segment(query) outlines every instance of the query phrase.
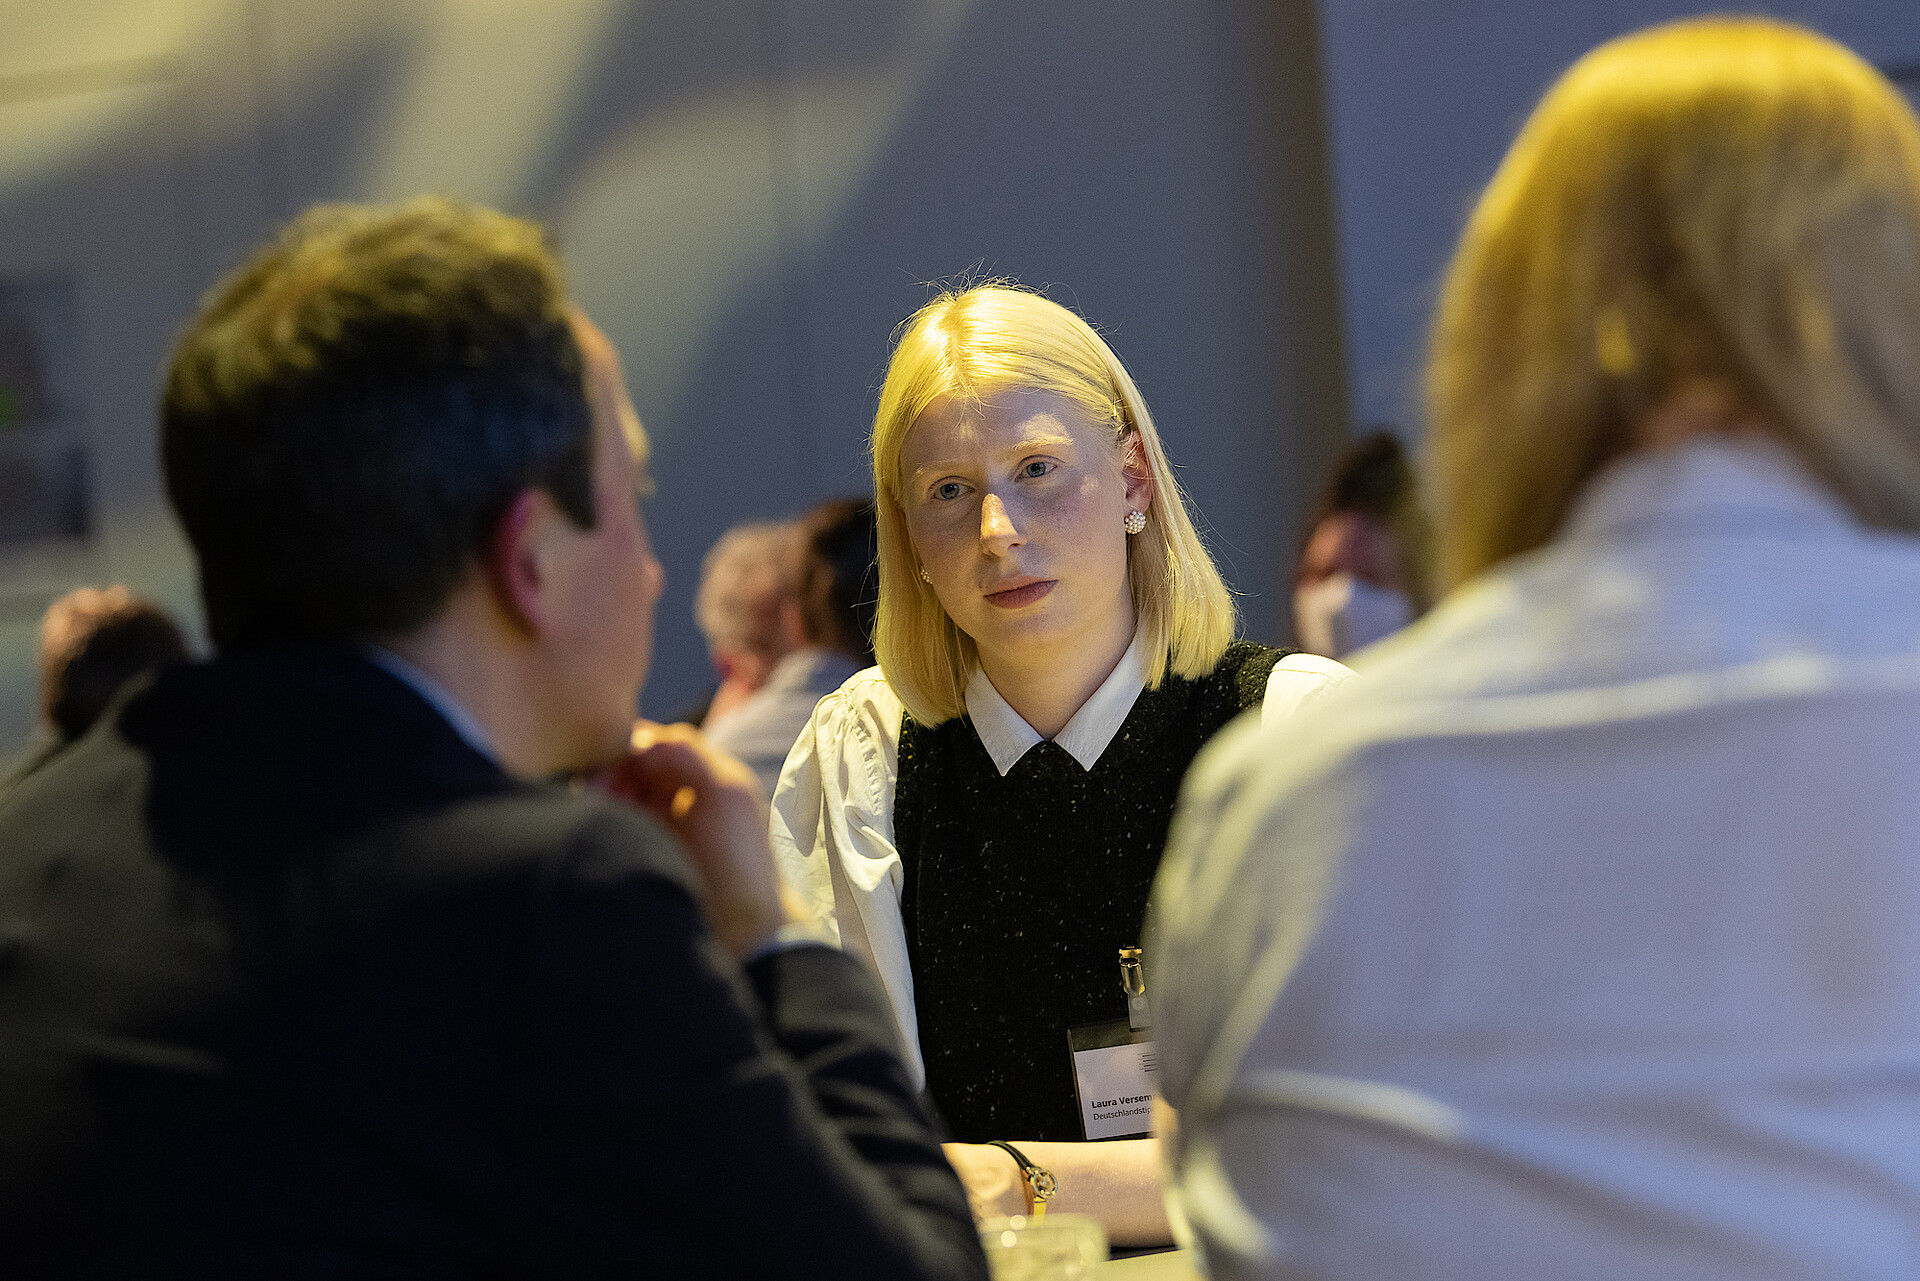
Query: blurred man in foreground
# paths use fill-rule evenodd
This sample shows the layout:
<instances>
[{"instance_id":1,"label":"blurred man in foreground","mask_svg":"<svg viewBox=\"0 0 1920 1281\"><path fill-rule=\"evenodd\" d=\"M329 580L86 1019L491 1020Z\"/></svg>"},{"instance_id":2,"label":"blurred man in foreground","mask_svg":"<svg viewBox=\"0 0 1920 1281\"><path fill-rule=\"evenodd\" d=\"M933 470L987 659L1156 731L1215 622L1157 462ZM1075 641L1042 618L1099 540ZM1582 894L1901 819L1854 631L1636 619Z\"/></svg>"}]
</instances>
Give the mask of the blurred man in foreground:
<instances>
[{"instance_id":1,"label":"blurred man in foreground","mask_svg":"<svg viewBox=\"0 0 1920 1281\"><path fill-rule=\"evenodd\" d=\"M168 492L196 550L215 661L172 669L0 811L0 1192L0 1276L983 1277L967 1205L907 1087L884 1003L851 958L793 937L747 772L685 729L630 729L663 578L635 504L647 448L608 341L565 301L558 265L530 223L427 199L393 209L315 209L215 291L176 352L162 407ZM646 812L541 781L606 765Z\"/></svg>"}]
</instances>

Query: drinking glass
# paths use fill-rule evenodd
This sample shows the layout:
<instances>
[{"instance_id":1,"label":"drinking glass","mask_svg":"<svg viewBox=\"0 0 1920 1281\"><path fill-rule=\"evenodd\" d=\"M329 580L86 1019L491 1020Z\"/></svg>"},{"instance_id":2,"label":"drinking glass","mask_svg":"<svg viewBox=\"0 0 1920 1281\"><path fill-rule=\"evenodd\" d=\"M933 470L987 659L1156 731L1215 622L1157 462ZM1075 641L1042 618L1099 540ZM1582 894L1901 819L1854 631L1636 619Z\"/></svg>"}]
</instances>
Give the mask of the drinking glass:
<instances>
[{"instance_id":1,"label":"drinking glass","mask_svg":"<svg viewBox=\"0 0 1920 1281\"><path fill-rule=\"evenodd\" d=\"M993 1281L1092 1281L1100 1264L1107 1260L1108 1252L1104 1231L1098 1220L1075 1214L1049 1214L1037 1220L1022 1216L986 1220L979 1228Z\"/></svg>"}]
</instances>

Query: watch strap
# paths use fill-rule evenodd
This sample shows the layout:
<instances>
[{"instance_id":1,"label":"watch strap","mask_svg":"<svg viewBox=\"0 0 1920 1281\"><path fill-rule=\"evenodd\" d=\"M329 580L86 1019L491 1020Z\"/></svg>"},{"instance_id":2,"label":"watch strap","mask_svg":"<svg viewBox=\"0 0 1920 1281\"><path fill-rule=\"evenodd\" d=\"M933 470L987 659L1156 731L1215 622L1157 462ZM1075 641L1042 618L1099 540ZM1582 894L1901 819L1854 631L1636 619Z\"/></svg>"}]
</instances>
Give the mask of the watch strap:
<instances>
[{"instance_id":1,"label":"watch strap","mask_svg":"<svg viewBox=\"0 0 1920 1281\"><path fill-rule=\"evenodd\" d=\"M1057 1180L1051 1172L1031 1161L1025 1154L1008 1142L995 1140L988 1143L1003 1150L1014 1159L1019 1168L1026 1187L1030 1217L1037 1220L1044 1217L1047 1202L1057 1193Z\"/></svg>"}]
</instances>

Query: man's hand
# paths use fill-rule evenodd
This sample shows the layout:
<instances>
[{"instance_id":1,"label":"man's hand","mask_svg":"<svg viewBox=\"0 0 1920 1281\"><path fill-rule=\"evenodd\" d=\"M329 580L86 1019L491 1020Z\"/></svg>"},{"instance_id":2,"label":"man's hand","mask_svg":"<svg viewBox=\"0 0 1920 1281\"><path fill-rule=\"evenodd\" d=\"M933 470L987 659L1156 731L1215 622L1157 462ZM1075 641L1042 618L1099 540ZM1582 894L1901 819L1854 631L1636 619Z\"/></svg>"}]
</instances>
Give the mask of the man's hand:
<instances>
[{"instance_id":1,"label":"man's hand","mask_svg":"<svg viewBox=\"0 0 1920 1281\"><path fill-rule=\"evenodd\" d=\"M713 932L737 959L746 956L783 925L800 918L789 906L768 842L767 815L752 772L686 724L664 725L641 721L635 723L628 756L609 768L596 780L606 791L642 807L673 831L686 847L699 884L704 909Z\"/></svg>"}]
</instances>

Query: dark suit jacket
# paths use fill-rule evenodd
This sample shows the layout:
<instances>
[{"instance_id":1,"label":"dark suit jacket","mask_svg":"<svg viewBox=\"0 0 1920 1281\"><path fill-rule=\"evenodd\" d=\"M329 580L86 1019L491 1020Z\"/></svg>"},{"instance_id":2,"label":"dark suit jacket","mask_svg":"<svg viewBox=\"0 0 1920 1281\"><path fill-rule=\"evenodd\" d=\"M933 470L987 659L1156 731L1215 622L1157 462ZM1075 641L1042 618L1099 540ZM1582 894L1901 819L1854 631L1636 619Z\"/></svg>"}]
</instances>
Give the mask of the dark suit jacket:
<instances>
[{"instance_id":1,"label":"dark suit jacket","mask_svg":"<svg viewBox=\"0 0 1920 1281\"><path fill-rule=\"evenodd\" d=\"M509 780L404 683L353 655L313 653L219 660L164 672L0 805L0 1276L227 1277L985 1277L966 1202L895 1056L888 1007L856 962L828 948L803 945L736 968L704 928L676 842L648 818L618 803Z\"/></svg>"}]
</instances>

